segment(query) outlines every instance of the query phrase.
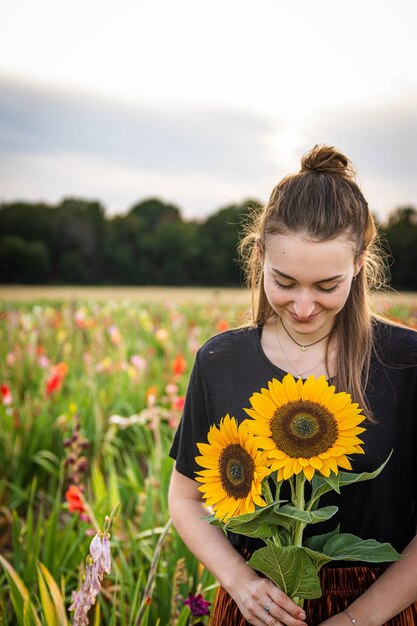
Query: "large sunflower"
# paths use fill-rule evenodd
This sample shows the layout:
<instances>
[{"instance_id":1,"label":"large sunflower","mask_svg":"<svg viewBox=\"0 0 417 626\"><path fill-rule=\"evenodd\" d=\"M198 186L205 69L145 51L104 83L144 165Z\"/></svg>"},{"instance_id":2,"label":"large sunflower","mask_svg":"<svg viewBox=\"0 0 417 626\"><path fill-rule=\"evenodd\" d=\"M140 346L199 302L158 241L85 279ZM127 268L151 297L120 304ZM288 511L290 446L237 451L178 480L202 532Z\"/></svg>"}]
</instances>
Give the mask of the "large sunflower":
<instances>
[{"instance_id":1,"label":"large sunflower","mask_svg":"<svg viewBox=\"0 0 417 626\"><path fill-rule=\"evenodd\" d=\"M208 443L197 443L198 448L201 455L196 457L196 462L205 469L197 473L196 480L203 483L198 489L203 492L207 505L211 506L216 517L222 520L241 514L253 512L256 504L262 508L266 504L260 495L262 488L261 484L264 477L270 474L270 470L267 453L259 450L254 436L248 427L248 419L238 426L235 418L227 415L221 421L218 429L216 425L211 426L208 436Z\"/></svg>"},{"instance_id":2,"label":"large sunflower","mask_svg":"<svg viewBox=\"0 0 417 626\"><path fill-rule=\"evenodd\" d=\"M307 479L311 480L316 470L328 478L331 471L338 473L338 467L352 469L347 454L364 452L360 445L364 442L356 436L366 429L358 426L365 418L357 403L352 403L350 394L343 392L335 393L335 387L328 384L324 376L317 378L310 376L304 383L300 378L296 381L290 373L284 377L282 383L275 379L268 383L268 389L263 388L260 393L254 393L250 399L252 409L244 409L252 419L249 424L258 441L258 446L267 452L271 462L271 471L278 470L278 480L286 479L303 471Z\"/></svg>"}]
</instances>

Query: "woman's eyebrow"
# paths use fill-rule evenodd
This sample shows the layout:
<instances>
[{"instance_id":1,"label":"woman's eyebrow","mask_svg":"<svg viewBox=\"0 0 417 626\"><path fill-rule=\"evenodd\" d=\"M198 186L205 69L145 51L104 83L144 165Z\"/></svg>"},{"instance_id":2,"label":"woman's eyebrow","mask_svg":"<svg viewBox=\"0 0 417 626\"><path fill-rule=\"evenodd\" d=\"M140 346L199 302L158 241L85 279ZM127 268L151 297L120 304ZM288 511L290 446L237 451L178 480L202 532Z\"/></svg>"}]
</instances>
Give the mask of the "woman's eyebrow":
<instances>
[{"instance_id":1,"label":"woman's eyebrow","mask_svg":"<svg viewBox=\"0 0 417 626\"><path fill-rule=\"evenodd\" d=\"M343 277L343 274L338 274L340 275L336 275L326 278L324 278L320 280L315 282L314 284L317 284L326 282L330 282L332 281ZM296 281L296 279L282 272L275 268L271 268L273 272L286 279Z\"/></svg>"}]
</instances>

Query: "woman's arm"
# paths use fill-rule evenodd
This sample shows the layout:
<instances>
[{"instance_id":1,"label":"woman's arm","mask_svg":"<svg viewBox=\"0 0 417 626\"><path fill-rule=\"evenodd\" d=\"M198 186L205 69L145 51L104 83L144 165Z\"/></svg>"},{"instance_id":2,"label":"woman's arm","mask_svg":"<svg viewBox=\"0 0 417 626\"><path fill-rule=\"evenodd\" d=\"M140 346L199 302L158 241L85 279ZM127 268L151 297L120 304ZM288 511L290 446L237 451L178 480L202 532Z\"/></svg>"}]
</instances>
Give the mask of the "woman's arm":
<instances>
[{"instance_id":1,"label":"woman's arm","mask_svg":"<svg viewBox=\"0 0 417 626\"><path fill-rule=\"evenodd\" d=\"M169 511L175 527L189 549L215 577L236 602L244 618L255 626L273 626L278 620L287 626L305 626L305 614L294 602L268 579L259 577L254 570L247 566L244 558L233 548L221 528L213 526L201 518L210 514L202 500L197 482L183 475L174 468L169 491ZM269 616L265 609L269 602Z\"/></svg>"},{"instance_id":2,"label":"woman's arm","mask_svg":"<svg viewBox=\"0 0 417 626\"><path fill-rule=\"evenodd\" d=\"M348 607L348 611L352 618L356 620L356 626L381 626L411 604L417 599L417 538L416 536L403 552L404 558L394 563L372 584L370 588ZM322 623L322 626L348 626L350 620L346 613L340 613Z\"/></svg>"}]
</instances>

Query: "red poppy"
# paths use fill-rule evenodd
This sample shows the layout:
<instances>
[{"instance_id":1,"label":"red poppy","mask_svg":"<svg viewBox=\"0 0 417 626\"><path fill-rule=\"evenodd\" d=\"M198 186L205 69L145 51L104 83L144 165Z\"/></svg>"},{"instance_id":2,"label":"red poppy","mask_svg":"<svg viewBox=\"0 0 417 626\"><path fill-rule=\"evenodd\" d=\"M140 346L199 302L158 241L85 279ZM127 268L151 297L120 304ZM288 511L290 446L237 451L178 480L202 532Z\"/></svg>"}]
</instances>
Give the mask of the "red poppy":
<instances>
[{"instance_id":1,"label":"red poppy","mask_svg":"<svg viewBox=\"0 0 417 626\"><path fill-rule=\"evenodd\" d=\"M81 514L86 513L81 491L78 486L74 485L70 485L68 489L65 494L66 499L68 504L68 508L70 512L77 512Z\"/></svg>"},{"instance_id":2,"label":"red poppy","mask_svg":"<svg viewBox=\"0 0 417 626\"><path fill-rule=\"evenodd\" d=\"M229 329L229 324L226 320L222 319L218 321L216 326L218 331L221 332L225 331Z\"/></svg>"},{"instance_id":3,"label":"red poppy","mask_svg":"<svg viewBox=\"0 0 417 626\"><path fill-rule=\"evenodd\" d=\"M10 389L7 385L3 384L1 386L1 396L3 405L7 406L8 405L12 404L13 399L12 398L12 394Z\"/></svg>"},{"instance_id":4,"label":"red poppy","mask_svg":"<svg viewBox=\"0 0 417 626\"><path fill-rule=\"evenodd\" d=\"M68 371L68 366L65 362L61 362L58 364L53 366L49 377L46 382L46 393L49 397L53 393L57 391L61 388L66 375Z\"/></svg>"},{"instance_id":5,"label":"red poppy","mask_svg":"<svg viewBox=\"0 0 417 626\"><path fill-rule=\"evenodd\" d=\"M172 370L175 375L178 376L182 375L186 369L187 365L186 361L183 355L178 353L174 359L172 366Z\"/></svg>"}]
</instances>

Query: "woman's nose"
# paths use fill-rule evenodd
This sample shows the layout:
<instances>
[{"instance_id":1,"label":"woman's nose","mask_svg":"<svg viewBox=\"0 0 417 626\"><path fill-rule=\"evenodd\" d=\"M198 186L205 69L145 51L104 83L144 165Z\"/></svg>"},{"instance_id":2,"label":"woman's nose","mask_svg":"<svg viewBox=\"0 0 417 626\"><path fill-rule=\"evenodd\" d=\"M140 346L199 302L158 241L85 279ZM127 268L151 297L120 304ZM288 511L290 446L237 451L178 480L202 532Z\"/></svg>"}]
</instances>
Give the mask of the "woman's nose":
<instances>
[{"instance_id":1,"label":"woman's nose","mask_svg":"<svg viewBox=\"0 0 417 626\"><path fill-rule=\"evenodd\" d=\"M302 319L306 319L311 316L314 312L315 305L314 300L309 294L300 294L294 301L294 311L298 318Z\"/></svg>"}]
</instances>

